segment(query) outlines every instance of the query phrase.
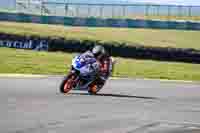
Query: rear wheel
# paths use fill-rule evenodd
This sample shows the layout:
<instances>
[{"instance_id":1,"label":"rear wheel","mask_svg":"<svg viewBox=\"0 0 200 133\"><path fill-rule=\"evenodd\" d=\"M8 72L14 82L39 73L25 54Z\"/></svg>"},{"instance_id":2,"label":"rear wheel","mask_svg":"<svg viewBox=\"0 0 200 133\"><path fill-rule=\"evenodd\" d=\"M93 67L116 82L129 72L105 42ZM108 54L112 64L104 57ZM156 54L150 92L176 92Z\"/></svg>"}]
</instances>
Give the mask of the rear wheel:
<instances>
[{"instance_id":1,"label":"rear wheel","mask_svg":"<svg viewBox=\"0 0 200 133\"><path fill-rule=\"evenodd\" d=\"M97 81L95 81L91 84L90 84L89 88L88 93L92 95L96 95L103 87L105 83L106 82L100 81L102 82L95 80Z\"/></svg>"},{"instance_id":2,"label":"rear wheel","mask_svg":"<svg viewBox=\"0 0 200 133\"><path fill-rule=\"evenodd\" d=\"M63 93L67 93L71 90L72 90L74 86L76 81L75 82L76 78L76 75L74 74L70 74L70 75L64 78L60 86L60 92Z\"/></svg>"}]
</instances>

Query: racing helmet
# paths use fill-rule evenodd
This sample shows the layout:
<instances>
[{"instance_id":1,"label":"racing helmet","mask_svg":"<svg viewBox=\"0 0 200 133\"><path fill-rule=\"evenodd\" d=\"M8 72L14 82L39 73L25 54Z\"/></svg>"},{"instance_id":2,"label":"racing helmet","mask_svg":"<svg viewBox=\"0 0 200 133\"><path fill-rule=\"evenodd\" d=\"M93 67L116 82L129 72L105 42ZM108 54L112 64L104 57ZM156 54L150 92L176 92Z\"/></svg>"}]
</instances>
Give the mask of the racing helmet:
<instances>
[{"instance_id":1,"label":"racing helmet","mask_svg":"<svg viewBox=\"0 0 200 133\"><path fill-rule=\"evenodd\" d=\"M103 57L106 53L105 48L104 47L100 45L97 45L93 47L92 51L93 55L97 58L99 58Z\"/></svg>"}]
</instances>

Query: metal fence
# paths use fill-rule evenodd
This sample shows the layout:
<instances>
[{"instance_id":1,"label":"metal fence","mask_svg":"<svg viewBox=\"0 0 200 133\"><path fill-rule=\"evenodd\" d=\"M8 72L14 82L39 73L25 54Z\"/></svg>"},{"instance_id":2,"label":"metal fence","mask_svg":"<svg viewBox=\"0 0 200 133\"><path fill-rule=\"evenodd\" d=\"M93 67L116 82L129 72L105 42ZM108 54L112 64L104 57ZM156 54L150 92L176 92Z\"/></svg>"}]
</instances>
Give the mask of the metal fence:
<instances>
[{"instance_id":1,"label":"metal fence","mask_svg":"<svg viewBox=\"0 0 200 133\"><path fill-rule=\"evenodd\" d=\"M77 3L62 3L50 2L39 0L17 0L16 3L16 11L18 12L36 14L40 15L59 16L80 17L87 17L108 18L120 18L145 19L178 20L193 20L200 21L200 6L186 6L178 5L180 6L174 5L156 5L128 4L99 4Z\"/></svg>"}]
</instances>

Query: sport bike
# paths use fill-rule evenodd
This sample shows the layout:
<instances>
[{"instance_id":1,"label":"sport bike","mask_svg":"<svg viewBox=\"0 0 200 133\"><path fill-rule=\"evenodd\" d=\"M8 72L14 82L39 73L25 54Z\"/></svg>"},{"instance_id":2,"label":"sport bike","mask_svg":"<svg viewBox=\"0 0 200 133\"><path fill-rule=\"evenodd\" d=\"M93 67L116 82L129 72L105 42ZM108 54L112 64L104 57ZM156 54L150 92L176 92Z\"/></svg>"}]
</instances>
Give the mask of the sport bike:
<instances>
[{"instance_id":1,"label":"sport bike","mask_svg":"<svg viewBox=\"0 0 200 133\"><path fill-rule=\"evenodd\" d=\"M68 75L66 76L65 76L60 85L60 92L63 93L67 93L71 90L73 89L78 90L88 90L90 89L90 85L99 77L99 74L100 66L98 62L95 58L91 58L88 60L86 60L82 59L80 55L77 55L72 61L72 66L70 71ZM113 64L113 58L112 60L111 66L111 70L112 72Z\"/></svg>"}]
</instances>

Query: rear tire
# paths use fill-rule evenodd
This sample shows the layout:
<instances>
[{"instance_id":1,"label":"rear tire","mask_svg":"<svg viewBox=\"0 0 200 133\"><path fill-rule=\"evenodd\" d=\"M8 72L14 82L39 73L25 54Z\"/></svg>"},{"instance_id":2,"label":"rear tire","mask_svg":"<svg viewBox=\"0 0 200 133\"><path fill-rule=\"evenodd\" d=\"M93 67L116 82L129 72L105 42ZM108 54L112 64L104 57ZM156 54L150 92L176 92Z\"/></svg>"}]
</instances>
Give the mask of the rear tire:
<instances>
[{"instance_id":1,"label":"rear tire","mask_svg":"<svg viewBox=\"0 0 200 133\"><path fill-rule=\"evenodd\" d=\"M99 83L98 81L94 81L94 82L90 84L88 92L90 95L96 95L103 87L105 83L106 82L103 82ZM92 87L97 86L94 88Z\"/></svg>"}]
</instances>

